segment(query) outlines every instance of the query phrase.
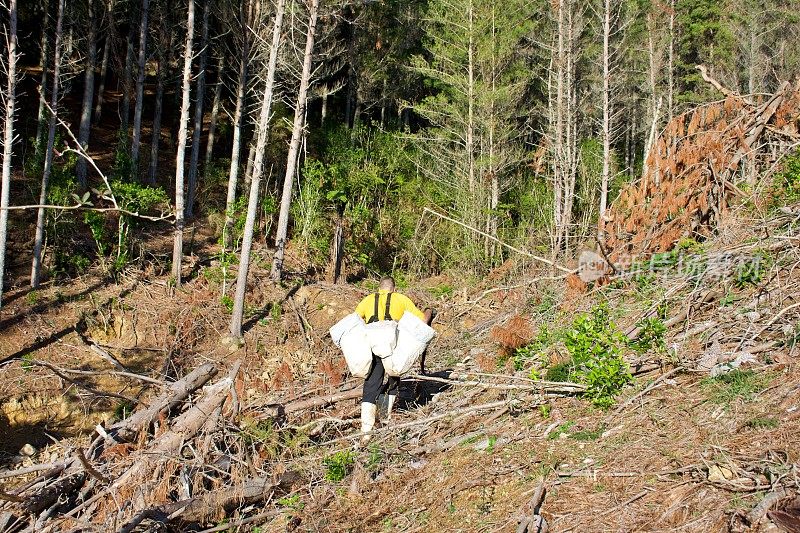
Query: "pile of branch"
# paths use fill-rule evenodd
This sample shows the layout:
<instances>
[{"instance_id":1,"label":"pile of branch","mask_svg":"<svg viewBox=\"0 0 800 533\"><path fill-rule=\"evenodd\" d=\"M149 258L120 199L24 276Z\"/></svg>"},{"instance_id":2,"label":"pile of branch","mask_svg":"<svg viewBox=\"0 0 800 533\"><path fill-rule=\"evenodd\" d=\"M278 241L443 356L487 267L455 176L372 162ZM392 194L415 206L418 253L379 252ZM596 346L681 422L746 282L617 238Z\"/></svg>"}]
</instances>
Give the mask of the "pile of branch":
<instances>
[{"instance_id":1,"label":"pile of branch","mask_svg":"<svg viewBox=\"0 0 800 533\"><path fill-rule=\"evenodd\" d=\"M173 531L182 524L202 524L218 519L229 510L267 499L287 481L287 475L273 476L247 465L248 458L240 446L233 450L225 437L225 415L236 411L237 398L233 384L240 365L235 365L227 376L209 385L217 370L212 364L206 364L197 368L180 380L171 384L145 408L108 428L97 425L96 436L87 450L73 448L64 461L2 473L8 479L35 472L40 475L11 489L0 492L0 531L60 531L73 529L129 532L154 530L154 522L168 524ZM237 466L236 459L245 461L244 466Z\"/></svg>"},{"instance_id":2,"label":"pile of branch","mask_svg":"<svg viewBox=\"0 0 800 533\"><path fill-rule=\"evenodd\" d=\"M624 188L601 223L609 258L614 263L624 263L628 258L668 251L683 237L708 237L715 231L732 198L744 195L737 185L746 182L753 184L755 177L771 169L799 139L800 84L793 86L787 81L772 95L755 101L726 89L708 75L703 66L698 66L703 78L725 95L725 100L702 106L673 118L653 145L646 160L642 178Z\"/></svg>"}]
</instances>

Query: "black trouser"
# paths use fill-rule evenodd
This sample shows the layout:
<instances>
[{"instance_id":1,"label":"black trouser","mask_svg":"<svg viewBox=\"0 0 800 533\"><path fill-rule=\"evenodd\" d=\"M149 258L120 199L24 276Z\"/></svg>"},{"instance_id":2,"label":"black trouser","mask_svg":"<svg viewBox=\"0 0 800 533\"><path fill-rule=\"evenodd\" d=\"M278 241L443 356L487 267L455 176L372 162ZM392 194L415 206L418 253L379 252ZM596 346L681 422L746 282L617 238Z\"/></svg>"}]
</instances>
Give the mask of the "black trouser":
<instances>
[{"instance_id":1,"label":"black trouser","mask_svg":"<svg viewBox=\"0 0 800 533\"><path fill-rule=\"evenodd\" d=\"M381 358L373 354L371 369L364 383L363 390L362 401L364 402L376 404L379 396L383 391L391 395L397 393L398 385L400 381L399 377L389 376L388 381L384 387L383 380L385 374L385 370Z\"/></svg>"}]
</instances>

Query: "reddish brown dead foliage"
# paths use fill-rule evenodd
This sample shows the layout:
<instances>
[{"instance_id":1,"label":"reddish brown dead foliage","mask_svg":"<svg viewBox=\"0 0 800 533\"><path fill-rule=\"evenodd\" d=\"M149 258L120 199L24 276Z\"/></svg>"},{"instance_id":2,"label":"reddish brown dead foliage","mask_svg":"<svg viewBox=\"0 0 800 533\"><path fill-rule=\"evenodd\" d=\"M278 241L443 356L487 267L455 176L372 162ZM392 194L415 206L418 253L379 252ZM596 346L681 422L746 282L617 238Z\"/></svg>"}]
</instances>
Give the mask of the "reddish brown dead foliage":
<instances>
[{"instance_id":1,"label":"reddish brown dead foliage","mask_svg":"<svg viewBox=\"0 0 800 533\"><path fill-rule=\"evenodd\" d=\"M491 337L500 344L502 351L506 354L510 354L515 350L529 343L533 336L533 331L529 322L526 318L520 315L517 315L512 318L503 326L495 326L491 331Z\"/></svg>"},{"instance_id":2,"label":"reddish brown dead foliage","mask_svg":"<svg viewBox=\"0 0 800 533\"><path fill-rule=\"evenodd\" d=\"M777 93L761 102L753 102L732 93L723 101L699 107L672 119L656 141L648 156L642 178L623 189L611 207L605 221L600 222L612 260L618 262L626 255L646 255L670 250L682 237L705 238L712 234L728 208L731 198L741 193L736 184L754 179L773 165L787 144L786 139L797 134L800 105L800 85L792 87L786 82Z\"/></svg>"}]
</instances>

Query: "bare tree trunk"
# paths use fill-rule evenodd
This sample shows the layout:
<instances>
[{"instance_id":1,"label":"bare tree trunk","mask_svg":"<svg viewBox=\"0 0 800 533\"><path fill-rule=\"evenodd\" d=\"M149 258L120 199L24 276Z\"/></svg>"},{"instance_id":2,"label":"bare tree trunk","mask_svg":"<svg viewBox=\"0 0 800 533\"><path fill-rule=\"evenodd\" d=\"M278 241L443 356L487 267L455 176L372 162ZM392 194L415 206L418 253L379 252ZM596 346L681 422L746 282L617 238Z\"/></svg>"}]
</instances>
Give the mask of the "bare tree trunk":
<instances>
[{"instance_id":1,"label":"bare tree trunk","mask_svg":"<svg viewBox=\"0 0 800 533\"><path fill-rule=\"evenodd\" d=\"M172 56L171 49L172 39L168 38L168 52L163 50L159 52L159 56L158 75L152 131L151 151L148 174L148 184L155 186L157 182L158 163L161 125L163 110L163 99L165 87L165 80L167 72L169 68L169 61L167 58Z\"/></svg>"},{"instance_id":2,"label":"bare tree trunk","mask_svg":"<svg viewBox=\"0 0 800 533\"><path fill-rule=\"evenodd\" d=\"M139 34L139 47L137 67L138 67L136 85L136 99L134 113L134 124L131 149L131 157L134 174L138 179L138 166L141 136L141 124L143 108L143 93L145 78L146 50L148 27L148 22L149 0L142 0L141 15L141 20Z\"/></svg>"},{"instance_id":3,"label":"bare tree trunk","mask_svg":"<svg viewBox=\"0 0 800 533\"><path fill-rule=\"evenodd\" d=\"M178 139L178 145L176 159L175 197L175 226L172 273L176 288L180 287L181 281L184 217L184 170L185 154L189 116L191 74L195 9L194 0L188 0L187 33L185 44L182 86L182 100Z\"/></svg>"},{"instance_id":4,"label":"bare tree trunk","mask_svg":"<svg viewBox=\"0 0 800 533\"><path fill-rule=\"evenodd\" d=\"M204 99L205 95L205 75L208 40L208 24L210 8L210 0L205 0L201 36L201 49L199 57L199 65L197 79L194 120L193 128L188 180L188 186L185 216L190 219L193 215L193 208L195 200L197 185L198 167L200 148L200 137L202 132Z\"/></svg>"},{"instance_id":5,"label":"bare tree trunk","mask_svg":"<svg viewBox=\"0 0 800 533\"><path fill-rule=\"evenodd\" d=\"M610 179L611 147L611 127L610 76L610 50L609 45L611 30L611 0L604 0L603 23L603 49L602 53L603 71L603 122L602 127L603 157L598 226L598 241L603 243L605 232L603 231L605 214L607 209L608 189Z\"/></svg>"},{"instance_id":6,"label":"bare tree trunk","mask_svg":"<svg viewBox=\"0 0 800 533\"><path fill-rule=\"evenodd\" d=\"M82 109L78 137L78 141L84 151L88 149L91 127L91 121L93 108L94 86L94 73L96 61L96 39L97 29L94 0L88 0L89 32L87 39L88 52L86 61ZM87 187L87 162L85 158L79 157L76 164L76 174L80 191L85 191Z\"/></svg>"},{"instance_id":7,"label":"bare tree trunk","mask_svg":"<svg viewBox=\"0 0 800 533\"><path fill-rule=\"evenodd\" d=\"M668 115L667 120L671 120L674 115L674 75L673 71L674 65L674 50L675 28L675 0L671 0L670 4L669 19L668 54L667 75L668 79L667 96L667 111Z\"/></svg>"},{"instance_id":8,"label":"bare tree trunk","mask_svg":"<svg viewBox=\"0 0 800 533\"><path fill-rule=\"evenodd\" d=\"M271 276L273 280L280 281L282 274L284 253L288 231L288 222L292 191L299 152L299 147L304 125L308 88L310 80L318 10L320 0L311 0L306 44L304 54L304 60L294 118L292 134L287 160L286 172L283 187L278 225L276 232L276 250L272 267Z\"/></svg>"},{"instance_id":9,"label":"bare tree trunk","mask_svg":"<svg viewBox=\"0 0 800 533\"><path fill-rule=\"evenodd\" d=\"M247 163L245 168L244 183L245 189L249 189L250 182L252 177L255 155L255 147L257 132L254 132L251 141L248 145L248 150Z\"/></svg>"},{"instance_id":10,"label":"bare tree trunk","mask_svg":"<svg viewBox=\"0 0 800 533\"><path fill-rule=\"evenodd\" d=\"M250 48L250 31L248 27L253 15L253 2L249 1L245 10L243 4L241 12L243 41L239 69L236 103L233 121L233 142L226 200L226 212L225 225L223 231L223 248L227 250L231 247L233 226L234 222L232 215L233 206L236 200L236 191L238 183L238 177L242 147L242 123L244 112Z\"/></svg>"},{"instance_id":11,"label":"bare tree trunk","mask_svg":"<svg viewBox=\"0 0 800 533\"><path fill-rule=\"evenodd\" d=\"M244 307L244 302L252 243L263 163L269 129L270 111L273 98L274 84L281 34L282 22L285 9L285 0L278 0L276 10L266 78L260 114L257 128L258 134L256 145L255 160L248 201L248 206L245 225L230 328L230 337L239 341L242 337L242 322ZM313 0L315 3L312 12L313 21L316 21L316 6L319 0ZM313 22L309 22L311 28L313 28ZM310 29L312 36L313 43L313 29Z\"/></svg>"},{"instance_id":12,"label":"bare tree trunk","mask_svg":"<svg viewBox=\"0 0 800 533\"><path fill-rule=\"evenodd\" d=\"M56 125L61 61L61 44L63 29L63 17L65 0L59 0L54 45L54 62L53 81L50 105L51 109L49 121L48 138L39 201L39 205L45 205L47 198L47 189L53 162ZM34 288L38 288L41 275L42 247L44 238L45 210L41 206L37 211L37 215L30 285Z\"/></svg>"},{"instance_id":13,"label":"bare tree trunk","mask_svg":"<svg viewBox=\"0 0 800 533\"><path fill-rule=\"evenodd\" d=\"M8 8L9 12L9 24L7 36L8 48L8 57L6 66L7 80L7 90L4 96L5 104L5 115L3 145L2 175L0 189L0 307L2 302L5 266L5 257L7 237L8 217L8 211L11 177L11 163L13 151L15 103L17 48L17 0L9 0Z\"/></svg>"},{"instance_id":14,"label":"bare tree trunk","mask_svg":"<svg viewBox=\"0 0 800 533\"><path fill-rule=\"evenodd\" d=\"M102 109L104 101L105 89L109 57L112 43L116 34L114 16L113 12L114 8L114 0L110 0L108 6L108 28L103 50L103 54L101 62L101 67L99 77L99 85L95 107L95 123L99 122L102 114Z\"/></svg>"},{"instance_id":15,"label":"bare tree trunk","mask_svg":"<svg viewBox=\"0 0 800 533\"><path fill-rule=\"evenodd\" d=\"M37 130L35 139L37 156L41 155L43 148L43 142L44 124L46 108L46 89L48 76L49 46L48 26L47 22L49 19L49 0L44 0L43 5L43 10L44 14L42 28L41 57L40 64L41 62L42 72L39 93L39 108L37 116Z\"/></svg>"},{"instance_id":16,"label":"bare tree trunk","mask_svg":"<svg viewBox=\"0 0 800 533\"><path fill-rule=\"evenodd\" d=\"M474 17L472 0L468 7L468 21L469 25L468 30L468 48L467 52L468 60L467 94L468 108L468 112L466 128L466 150L468 169L468 183L471 196L475 194L475 172L474 149L474 56L473 29L473 17ZM470 217L471 224L476 222Z\"/></svg>"},{"instance_id":17,"label":"bare tree trunk","mask_svg":"<svg viewBox=\"0 0 800 533\"><path fill-rule=\"evenodd\" d=\"M129 29L126 39L126 55L122 81L122 88L123 94L121 116L120 118L121 122L120 130L127 147L128 139L128 135L130 112L131 86L131 76L133 61L133 36Z\"/></svg>"},{"instance_id":18,"label":"bare tree trunk","mask_svg":"<svg viewBox=\"0 0 800 533\"><path fill-rule=\"evenodd\" d=\"M224 53L220 55L217 71L217 81L215 85L213 102L211 112L209 130L204 161L204 176L208 176L208 168L212 158L217 124L220 105L222 88L223 86L222 79L225 63L225 57Z\"/></svg>"},{"instance_id":19,"label":"bare tree trunk","mask_svg":"<svg viewBox=\"0 0 800 533\"><path fill-rule=\"evenodd\" d=\"M554 228L553 249L554 256L558 256L562 243L563 227L564 223L563 206L567 178L564 139L564 132L565 112L564 105L565 51L564 35L565 33L564 0L559 0L557 4L557 42L555 66L556 72L556 98L554 107L555 121L555 129L553 137L554 210L553 219Z\"/></svg>"}]
</instances>

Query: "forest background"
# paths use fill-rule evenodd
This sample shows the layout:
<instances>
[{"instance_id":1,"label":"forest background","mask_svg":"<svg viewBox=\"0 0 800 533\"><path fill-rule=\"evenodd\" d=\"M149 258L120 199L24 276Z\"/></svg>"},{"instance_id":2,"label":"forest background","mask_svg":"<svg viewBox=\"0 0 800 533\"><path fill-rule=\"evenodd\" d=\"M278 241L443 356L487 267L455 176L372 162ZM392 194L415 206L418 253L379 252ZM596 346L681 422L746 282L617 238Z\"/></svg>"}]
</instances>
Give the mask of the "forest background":
<instances>
[{"instance_id":1,"label":"forest background","mask_svg":"<svg viewBox=\"0 0 800 533\"><path fill-rule=\"evenodd\" d=\"M796 0L553 1L417 0L376 2L156 0L7 0L5 69L2 75L6 115L0 238L4 255L9 212L17 262L5 283L38 285L42 278L70 278L98 264L112 278L131 264L152 264L180 284L186 222L215 226L221 246L216 262L232 272L240 266L236 297L224 296L240 318L252 242L269 244L273 279L297 274L350 280L391 272L401 279L453 271L464 277L481 277L518 249L556 259L605 240L601 221L620 189L643 174L647 153L670 118L720 97L695 66L699 65L724 86L748 95L769 94L799 71L800 9ZM142 227L175 233L172 257L142 239ZM753 183L744 165L734 185L744 188ZM232 336L241 334L234 318Z\"/></svg>"}]
</instances>

